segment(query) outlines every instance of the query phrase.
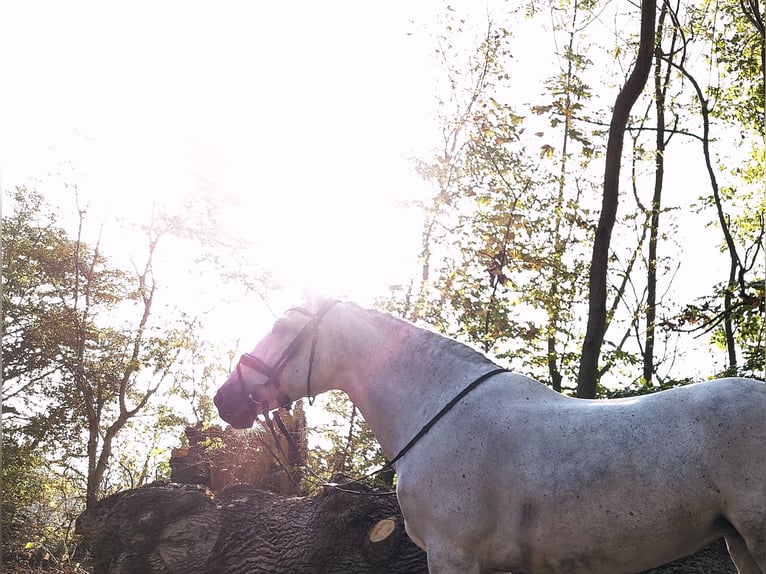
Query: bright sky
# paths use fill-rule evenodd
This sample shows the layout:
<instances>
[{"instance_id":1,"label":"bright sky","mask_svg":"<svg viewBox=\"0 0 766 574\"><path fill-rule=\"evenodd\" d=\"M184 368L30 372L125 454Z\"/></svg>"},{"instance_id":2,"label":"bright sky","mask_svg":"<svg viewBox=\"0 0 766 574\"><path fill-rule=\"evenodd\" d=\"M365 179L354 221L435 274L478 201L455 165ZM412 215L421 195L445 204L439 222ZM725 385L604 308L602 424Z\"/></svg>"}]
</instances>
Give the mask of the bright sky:
<instances>
[{"instance_id":1,"label":"bright sky","mask_svg":"<svg viewBox=\"0 0 766 574\"><path fill-rule=\"evenodd\" d=\"M294 284L308 281L323 290L359 298L381 293L381 285L406 279L416 261L420 227L416 212L401 209L400 202L421 195L426 186L411 172L409 159L434 131L430 114L434 101L429 54L432 48L422 29L422 21L437 13L438 2L372 4L344 0L333 2L134 2L122 4L90 2L26 2L4 4L0 21L0 50L4 82L2 93L2 187L32 183L74 211L70 193L61 183L75 183L96 215L148 222L152 201L172 206L206 179L235 203L229 210L228 231L249 237L254 243L253 263L275 270L279 279Z\"/></svg>"},{"instance_id":2,"label":"bright sky","mask_svg":"<svg viewBox=\"0 0 766 574\"><path fill-rule=\"evenodd\" d=\"M0 60L4 87L0 92L0 182L5 190L21 184L35 185L73 213L72 191L61 184L77 184L84 201L90 201L94 227L110 216L147 223L153 201L172 207L206 180L234 203L226 209L228 231L253 241L252 264L272 270L281 282L298 287L306 284L366 305L373 296L387 294L387 285L407 282L415 272L421 231L421 214L401 208L401 201L421 197L429 188L412 173L409 158L428 146L437 132L434 124L436 63L432 60L434 27L424 30L445 9L442 0L393 0L385 5L351 0L264 2L232 1L216 2L180 1L113 3L75 1L6 2L0 12ZM116 237L105 237L106 251L143 255L144 246ZM546 68L534 51L517 55L518 63L529 63L521 87ZM240 310L219 317L235 333L242 333L248 315ZM487 10L483 2L457 1L472 6L477 22L486 24ZM215 300L216 278L205 278Z\"/></svg>"}]
</instances>

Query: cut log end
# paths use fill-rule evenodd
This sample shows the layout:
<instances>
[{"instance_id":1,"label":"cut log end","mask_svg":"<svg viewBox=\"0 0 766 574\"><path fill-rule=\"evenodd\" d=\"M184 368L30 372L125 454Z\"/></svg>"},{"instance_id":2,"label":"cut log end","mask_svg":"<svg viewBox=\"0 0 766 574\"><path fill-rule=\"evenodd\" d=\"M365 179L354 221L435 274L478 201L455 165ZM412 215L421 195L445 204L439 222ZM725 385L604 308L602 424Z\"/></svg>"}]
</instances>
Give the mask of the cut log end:
<instances>
[{"instance_id":1,"label":"cut log end","mask_svg":"<svg viewBox=\"0 0 766 574\"><path fill-rule=\"evenodd\" d=\"M393 517L389 517L381 520L374 524L369 533L369 540L374 543L381 542L390 536L396 528L396 519Z\"/></svg>"}]
</instances>

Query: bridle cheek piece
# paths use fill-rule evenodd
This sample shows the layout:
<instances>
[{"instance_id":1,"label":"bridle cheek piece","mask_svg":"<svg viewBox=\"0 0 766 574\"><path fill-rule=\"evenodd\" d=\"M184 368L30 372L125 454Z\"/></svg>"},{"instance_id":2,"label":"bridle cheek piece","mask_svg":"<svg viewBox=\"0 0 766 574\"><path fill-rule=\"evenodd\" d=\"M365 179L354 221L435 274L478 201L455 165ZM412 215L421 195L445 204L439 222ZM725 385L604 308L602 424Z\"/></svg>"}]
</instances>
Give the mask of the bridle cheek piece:
<instances>
[{"instance_id":1,"label":"bridle cheek piece","mask_svg":"<svg viewBox=\"0 0 766 574\"><path fill-rule=\"evenodd\" d=\"M307 337L311 334L312 339L306 385L309 404L313 404L313 398L311 394L311 379L314 356L318 338L318 329L320 321L337 300L326 301L318 313L314 314L302 308L294 308L289 310L299 312L309 317L310 321L303 327L296 337L287 347L280 356L275 365L271 367L261 359L249 353L244 353L240 358L235 369L244 395L248 398L248 405L258 414L264 414L269 411L268 392L269 387L273 387L277 392L277 408L284 408L289 409L292 401L288 395L280 391L279 376L289 360L299 348ZM268 378L265 383L253 385L252 389L248 389L241 370L243 364Z\"/></svg>"},{"instance_id":2,"label":"bridle cheek piece","mask_svg":"<svg viewBox=\"0 0 766 574\"><path fill-rule=\"evenodd\" d=\"M316 315L302 308L290 309L302 313L311 319L283 352L273 368L259 358L249 353L242 354L237 365L236 370L243 393L249 400L248 404L255 412L256 416L262 414L280 452L285 460L291 460L284 453L269 416L268 387L273 386L277 393L278 407L289 408L291 401L287 395L280 391L279 375L287 362L309 334L313 330L306 385L309 404L313 404L313 398L311 394L311 378L313 363L318 336L319 323L327 312L338 301L330 300L325 302ZM390 469L448 412L469 393L486 380L502 372L507 372L506 368L496 368L478 377L460 392L423 426L420 430L396 455L380 468L360 478L350 481L355 483ZM268 378L265 383L254 385L253 391L248 390L241 371L242 364L255 370ZM289 450L298 456L298 447L276 411L273 417L288 442ZM336 485L322 482L320 486L330 486L344 490ZM260 389L264 395L262 399L256 395ZM381 494L396 494L395 490ZM359 494L356 490L347 492Z\"/></svg>"},{"instance_id":3,"label":"bridle cheek piece","mask_svg":"<svg viewBox=\"0 0 766 574\"><path fill-rule=\"evenodd\" d=\"M247 397L249 404L256 412L262 411L268 411L268 387L273 386L279 390L279 381L277 375L271 367L256 356L246 353L241 356L236 368L243 395ZM253 385L252 389L248 389L241 371L242 364L268 377L266 383ZM279 406L286 406L290 404L289 397L285 404Z\"/></svg>"}]
</instances>

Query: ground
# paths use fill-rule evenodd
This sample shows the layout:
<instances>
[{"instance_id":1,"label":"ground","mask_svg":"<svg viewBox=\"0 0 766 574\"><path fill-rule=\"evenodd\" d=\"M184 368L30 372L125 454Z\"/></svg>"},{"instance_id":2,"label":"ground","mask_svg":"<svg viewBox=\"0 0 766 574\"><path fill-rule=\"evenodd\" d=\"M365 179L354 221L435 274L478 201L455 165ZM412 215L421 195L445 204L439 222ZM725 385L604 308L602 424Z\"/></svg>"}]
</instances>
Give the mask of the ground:
<instances>
[{"instance_id":1,"label":"ground","mask_svg":"<svg viewBox=\"0 0 766 574\"><path fill-rule=\"evenodd\" d=\"M644 574L737 574L729 558L723 543L714 543L691 557L671 563L660 568L654 569ZM93 574L89 568L68 566L64 568L50 567L40 567L34 568L27 566L3 564L2 572L8 574Z\"/></svg>"}]
</instances>

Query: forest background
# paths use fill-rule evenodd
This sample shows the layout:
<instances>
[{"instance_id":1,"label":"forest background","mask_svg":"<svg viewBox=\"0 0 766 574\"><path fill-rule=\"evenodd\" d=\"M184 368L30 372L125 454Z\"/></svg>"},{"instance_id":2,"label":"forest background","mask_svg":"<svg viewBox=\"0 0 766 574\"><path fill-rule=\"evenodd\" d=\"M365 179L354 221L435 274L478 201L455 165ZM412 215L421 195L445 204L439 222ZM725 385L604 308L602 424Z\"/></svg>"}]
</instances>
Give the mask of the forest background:
<instances>
[{"instance_id":1,"label":"forest background","mask_svg":"<svg viewBox=\"0 0 766 574\"><path fill-rule=\"evenodd\" d=\"M625 129L618 214L608 251L606 322L596 377L579 378L589 310L588 280L602 201L606 146L612 107L636 60L641 9L633 3L569 1L396 3L384 13L342 1L320 9L301 2L267 9L190 4L107 12L93 5L21 9L4 19L2 54L22 54L3 63L14 81L3 97L3 318L2 457L4 550L61 561L72 553L74 519L86 506L115 491L169 477L169 450L180 444L185 426L220 424L210 400L241 352L249 350L304 286L385 310L476 346L502 363L573 396L615 397L650 392L715 376L764 376L764 17L758 1L658 2L652 70ZM358 413L339 395L308 409L312 460L320 471L366 472L382 458Z\"/></svg>"}]
</instances>

